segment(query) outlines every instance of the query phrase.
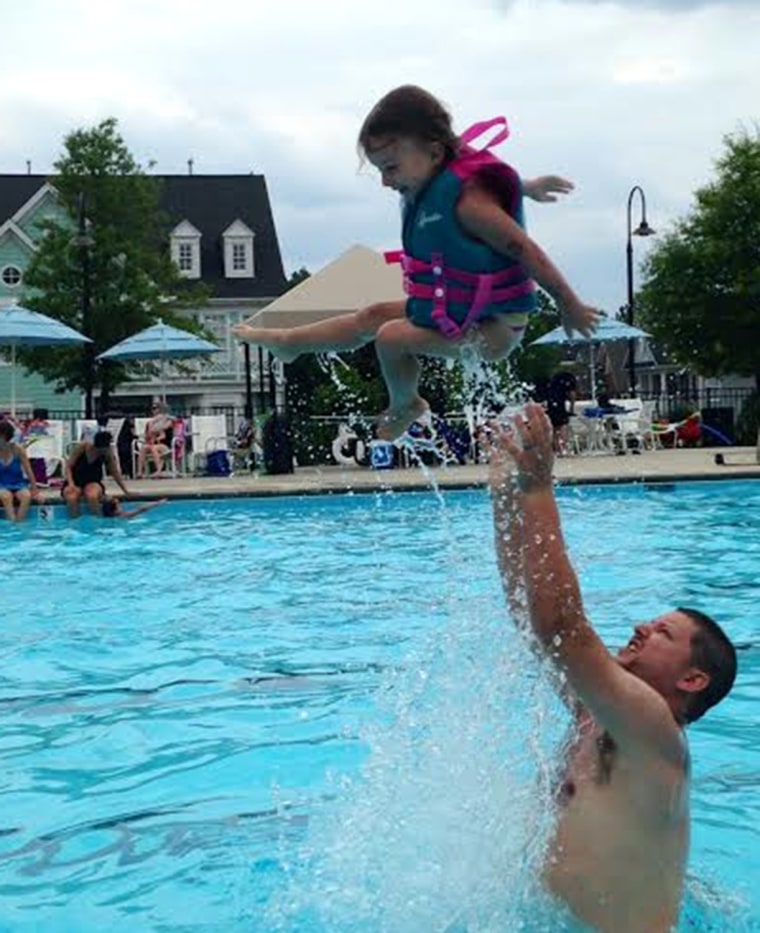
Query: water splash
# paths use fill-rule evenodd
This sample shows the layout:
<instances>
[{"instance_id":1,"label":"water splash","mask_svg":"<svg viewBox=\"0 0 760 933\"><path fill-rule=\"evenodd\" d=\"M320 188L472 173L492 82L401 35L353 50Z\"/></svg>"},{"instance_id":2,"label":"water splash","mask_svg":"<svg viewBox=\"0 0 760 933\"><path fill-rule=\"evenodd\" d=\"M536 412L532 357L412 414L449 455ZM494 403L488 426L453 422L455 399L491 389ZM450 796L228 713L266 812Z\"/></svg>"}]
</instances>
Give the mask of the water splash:
<instances>
[{"instance_id":1,"label":"water splash","mask_svg":"<svg viewBox=\"0 0 760 933\"><path fill-rule=\"evenodd\" d=\"M337 933L444 933L535 930L535 925L524 926L551 819L549 797L553 774L551 749L557 716L548 714L557 704L530 653L494 606L480 605L405 660L404 667L386 682L378 700L378 716L361 734L370 752L359 777L334 776L335 801L315 811L300 864L292 868L285 893L271 907L268 930Z\"/></svg>"}]
</instances>

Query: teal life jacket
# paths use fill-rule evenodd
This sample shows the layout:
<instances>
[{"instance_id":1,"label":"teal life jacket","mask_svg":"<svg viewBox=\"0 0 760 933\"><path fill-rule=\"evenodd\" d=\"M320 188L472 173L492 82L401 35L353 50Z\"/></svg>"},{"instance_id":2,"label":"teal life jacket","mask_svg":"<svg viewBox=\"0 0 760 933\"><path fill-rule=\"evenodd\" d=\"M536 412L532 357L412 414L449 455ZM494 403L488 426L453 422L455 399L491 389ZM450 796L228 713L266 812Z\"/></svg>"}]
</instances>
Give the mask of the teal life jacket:
<instances>
[{"instance_id":1,"label":"teal life jacket","mask_svg":"<svg viewBox=\"0 0 760 933\"><path fill-rule=\"evenodd\" d=\"M401 262L407 298L406 316L418 326L438 329L451 340L461 337L474 323L497 314L534 311L536 305L536 286L519 263L465 233L456 217L456 209L465 181L480 175L489 189L495 192L506 212L523 228L524 222L520 181L516 171L485 149L477 151L467 144L486 129L498 123L507 124L503 117L471 127L461 138L462 148L457 158L447 164L404 209L402 233L403 250L385 254L387 262ZM506 130L488 145L499 143L507 134Z\"/></svg>"}]
</instances>

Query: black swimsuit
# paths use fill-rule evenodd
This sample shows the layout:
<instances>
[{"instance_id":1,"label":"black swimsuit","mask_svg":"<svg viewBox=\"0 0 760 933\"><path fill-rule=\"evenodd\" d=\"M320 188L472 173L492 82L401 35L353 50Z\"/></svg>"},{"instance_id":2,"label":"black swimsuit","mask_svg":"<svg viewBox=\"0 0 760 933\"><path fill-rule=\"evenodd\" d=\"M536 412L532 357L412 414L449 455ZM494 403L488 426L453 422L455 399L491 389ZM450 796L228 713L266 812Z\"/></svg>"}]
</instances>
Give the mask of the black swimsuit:
<instances>
[{"instance_id":1,"label":"black swimsuit","mask_svg":"<svg viewBox=\"0 0 760 933\"><path fill-rule=\"evenodd\" d=\"M88 484L95 483L99 484L104 492L104 487L103 483L105 460L104 456L100 455L94 460L90 461L85 450L83 451L72 468L72 473L73 485L83 490Z\"/></svg>"}]
</instances>

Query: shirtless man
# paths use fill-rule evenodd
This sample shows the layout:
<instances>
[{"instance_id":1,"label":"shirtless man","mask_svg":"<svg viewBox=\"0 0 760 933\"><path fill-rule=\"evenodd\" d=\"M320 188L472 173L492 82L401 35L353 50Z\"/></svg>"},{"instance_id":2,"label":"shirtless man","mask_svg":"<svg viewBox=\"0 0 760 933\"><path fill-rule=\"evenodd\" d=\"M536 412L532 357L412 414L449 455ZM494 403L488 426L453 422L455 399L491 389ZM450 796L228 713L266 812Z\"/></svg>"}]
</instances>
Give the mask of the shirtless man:
<instances>
[{"instance_id":1,"label":"shirtless man","mask_svg":"<svg viewBox=\"0 0 760 933\"><path fill-rule=\"evenodd\" d=\"M678 608L635 627L629 642L615 657L607 650L585 615L578 582L565 548L552 482L552 427L541 406L530 403L508 428L494 426L491 442L490 475L499 565L514 619L526 621L533 635L561 675L575 722L558 803L557 819L543 877L549 891L565 902L578 919L601 933L668 933L677 925L689 845L689 752L683 728L728 694L736 674L736 651L717 624L697 610Z\"/></svg>"}]
</instances>

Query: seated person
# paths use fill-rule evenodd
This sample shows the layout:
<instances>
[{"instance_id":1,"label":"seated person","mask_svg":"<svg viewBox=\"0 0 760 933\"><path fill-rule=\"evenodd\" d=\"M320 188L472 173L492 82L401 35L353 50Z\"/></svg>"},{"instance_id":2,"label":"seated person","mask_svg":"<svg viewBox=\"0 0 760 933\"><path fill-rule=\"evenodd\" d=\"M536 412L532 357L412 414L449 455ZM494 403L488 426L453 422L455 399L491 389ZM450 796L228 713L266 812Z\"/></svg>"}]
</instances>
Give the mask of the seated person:
<instances>
[{"instance_id":1,"label":"seated person","mask_svg":"<svg viewBox=\"0 0 760 933\"><path fill-rule=\"evenodd\" d=\"M66 479L61 493L66 503L69 517L76 518L80 513L80 503L83 496L92 515L101 515L101 503L105 497L104 474L106 470L122 490L125 496L129 495L112 447L112 436L108 431L98 430L92 440L85 440L76 445L67 460L65 469Z\"/></svg>"},{"instance_id":2,"label":"seated person","mask_svg":"<svg viewBox=\"0 0 760 933\"><path fill-rule=\"evenodd\" d=\"M0 501L7 517L11 522L23 521L27 516L32 497L37 500L39 496L35 476L24 448L13 440L15 432L14 424L4 419L0 424Z\"/></svg>"},{"instance_id":3,"label":"seated person","mask_svg":"<svg viewBox=\"0 0 760 933\"><path fill-rule=\"evenodd\" d=\"M147 512L165 503L169 500L164 498L145 504L134 509L128 510L123 508L119 497L115 496L107 496L102 503L102 516L105 518L117 518L129 520Z\"/></svg>"},{"instance_id":4,"label":"seated person","mask_svg":"<svg viewBox=\"0 0 760 933\"><path fill-rule=\"evenodd\" d=\"M24 424L22 434L24 444L28 447L34 438L47 435L50 429L48 417L48 408L34 408L31 418ZM46 462L44 458L34 456L34 450L32 447L30 459L32 469L39 484L46 485L48 481L48 471Z\"/></svg>"},{"instance_id":5,"label":"seated person","mask_svg":"<svg viewBox=\"0 0 760 933\"><path fill-rule=\"evenodd\" d=\"M167 412L164 404L160 402L155 402L151 410L152 416L146 425L144 441L140 447L138 456L137 479L143 478L146 474L146 461L149 456L152 460L155 468L154 478L164 476L163 460L171 451L173 420Z\"/></svg>"}]
</instances>

